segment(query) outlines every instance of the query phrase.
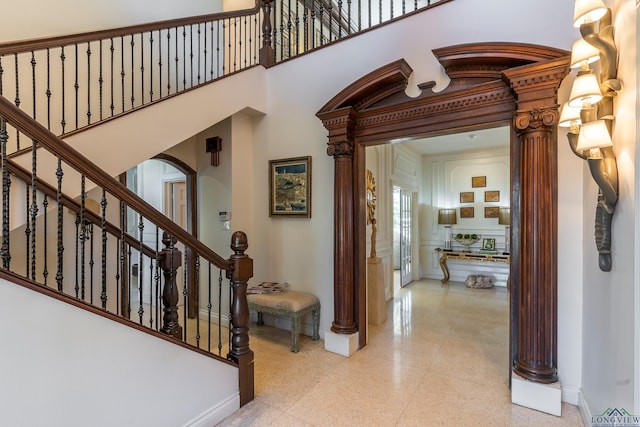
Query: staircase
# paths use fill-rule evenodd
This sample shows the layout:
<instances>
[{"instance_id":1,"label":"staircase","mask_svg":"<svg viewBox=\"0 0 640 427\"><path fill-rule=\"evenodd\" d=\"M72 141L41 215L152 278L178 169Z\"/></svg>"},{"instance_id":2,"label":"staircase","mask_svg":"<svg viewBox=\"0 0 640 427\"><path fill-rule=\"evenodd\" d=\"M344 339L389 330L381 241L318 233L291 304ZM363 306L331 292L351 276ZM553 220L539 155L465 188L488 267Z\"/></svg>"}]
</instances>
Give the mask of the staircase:
<instances>
[{"instance_id":1,"label":"staircase","mask_svg":"<svg viewBox=\"0 0 640 427\"><path fill-rule=\"evenodd\" d=\"M11 374L2 390L4 401L18 400L10 414L24 414L35 401L44 408L43 415L28 417L28 424L46 424L51 420L92 420L91 425L114 425L114 418L101 416L105 405L127 415L126 425L206 425L253 399L253 354L249 347L246 285L252 274L252 260L246 255L247 239L243 232L233 234L231 257L221 257L112 178L147 159L241 111L267 112L266 68L379 24L433 3L424 1L392 2L391 11L363 11L359 2L300 1L258 1L252 10L192 17L97 32L0 44L0 135L3 210L0 287L4 342L16 343L6 354L8 360L35 368ZM189 319L180 301L188 301L195 291L201 312L206 306L206 319ZM170 403L156 420L139 407L157 407L158 402ZM58 408L77 404L86 401L81 410L70 415ZM137 283L132 276L132 259L139 259ZM155 239L137 239L151 229ZM392 8L395 3L402 4L402 14ZM36 400L29 391L42 391Z\"/></svg>"}]
</instances>

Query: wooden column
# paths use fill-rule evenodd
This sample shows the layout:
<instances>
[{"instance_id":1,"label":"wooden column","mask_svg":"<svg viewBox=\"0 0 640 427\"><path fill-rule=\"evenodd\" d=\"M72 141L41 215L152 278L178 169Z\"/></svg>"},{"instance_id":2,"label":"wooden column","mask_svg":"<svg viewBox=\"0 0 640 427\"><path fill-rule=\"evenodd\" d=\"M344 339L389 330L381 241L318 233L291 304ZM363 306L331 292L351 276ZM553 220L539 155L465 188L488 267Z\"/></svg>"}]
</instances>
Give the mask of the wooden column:
<instances>
[{"instance_id":1,"label":"wooden column","mask_svg":"<svg viewBox=\"0 0 640 427\"><path fill-rule=\"evenodd\" d=\"M514 122L514 128L518 137L516 143L520 144L520 158L518 163L520 179L520 209L519 288L514 296L517 334L513 366L513 372L524 378L541 383L557 382L557 177L557 140L556 129L558 118L557 89L567 70L566 59L541 63L506 71L505 75L516 95L518 108Z\"/></svg>"},{"instance_id":2,"label":"wooden column","mask_svg":"<svg viewBox=\"0 0 640 427\"><path fill-rule=\"evenodd\" d=\"M334 333L343 334L351 334L357 331L355 320L355 297L356 293L354 275L354 214L353 210L354 166L354 142L346 140L337 142L330 142L327 150L327 154L334 157L334 296L341 296L334 299L334 319L331 329Z\"/></svg>"}]
</instances>

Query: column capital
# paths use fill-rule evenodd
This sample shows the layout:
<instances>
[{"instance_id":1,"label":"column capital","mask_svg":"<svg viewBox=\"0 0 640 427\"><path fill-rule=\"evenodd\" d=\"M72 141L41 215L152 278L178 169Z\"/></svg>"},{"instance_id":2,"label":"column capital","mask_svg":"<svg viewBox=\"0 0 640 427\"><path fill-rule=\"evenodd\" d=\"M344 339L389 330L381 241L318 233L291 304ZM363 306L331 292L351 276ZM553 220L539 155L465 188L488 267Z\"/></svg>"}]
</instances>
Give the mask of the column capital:
<instances>
[{"instance_id":1,"label":"column capital","mask_svg":"<svg viewBox=\"0 0 640 427\"><path fill-rule=\"evenodd\" d=\"M353 157L355 144L353 141L344 140L346 141L329 142L327 149L327 155L335 157Z\"/></svg>"},{"instance_id":2,"label":"column capital","mask_svg":"<svg viewBox=\"0 0 640 427\"><path fill-rule=\"evenodd\" d=\"M558 104L547 108L536 108L529 110L517 110L514 120L514 126L518 131L531 130L539 130L542 128L550 128L557 125L559 118Z\"/></svg>"}]
</instances>

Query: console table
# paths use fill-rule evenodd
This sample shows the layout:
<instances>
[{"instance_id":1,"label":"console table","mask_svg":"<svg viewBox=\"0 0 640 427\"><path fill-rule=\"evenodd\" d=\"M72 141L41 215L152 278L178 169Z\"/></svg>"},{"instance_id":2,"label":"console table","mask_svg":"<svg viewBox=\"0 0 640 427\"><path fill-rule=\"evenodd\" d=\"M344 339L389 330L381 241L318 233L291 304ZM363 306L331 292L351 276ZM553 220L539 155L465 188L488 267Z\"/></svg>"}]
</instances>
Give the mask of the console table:
<instances>
[{"instance_id":1,"label":"console table","mask_svg":"<svg viewBox=\"0 0 640 427\"><path fill-rule=\"evenodd\" d=\"M448 282L450 276L447 264L447 259L462 261L469 261L503 263L510 264L510 255L494 254L488 254L473 252L465 252L445 251L440 248L436 248L435 251L442 254L439 263L445 277L441 281L443 284Z\"/></svg>"}]
</instances>

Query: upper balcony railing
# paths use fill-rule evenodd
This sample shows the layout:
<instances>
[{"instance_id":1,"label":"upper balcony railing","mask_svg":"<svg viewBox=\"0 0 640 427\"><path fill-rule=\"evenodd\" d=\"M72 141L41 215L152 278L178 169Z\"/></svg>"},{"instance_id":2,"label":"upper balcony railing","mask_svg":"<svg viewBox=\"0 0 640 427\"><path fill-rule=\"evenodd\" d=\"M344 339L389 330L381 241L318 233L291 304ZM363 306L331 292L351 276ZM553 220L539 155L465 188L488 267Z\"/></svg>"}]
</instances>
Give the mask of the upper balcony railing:
<instances>
[{"instance_id":1,"label":"upper balcony railing","mask_svg":"<svg viewBox=\"0 0 640 427\"><path fill-rule=\"evenodd\" d=\"M451 0L257 0L254 8L240 11L219 13L64 36L0 43L0 93L57 135L66 135L135 110L258 64L269 66L393 20ZM20 136L16 134L9 152L22 150Z\"/></svg>"}]
</instances>

